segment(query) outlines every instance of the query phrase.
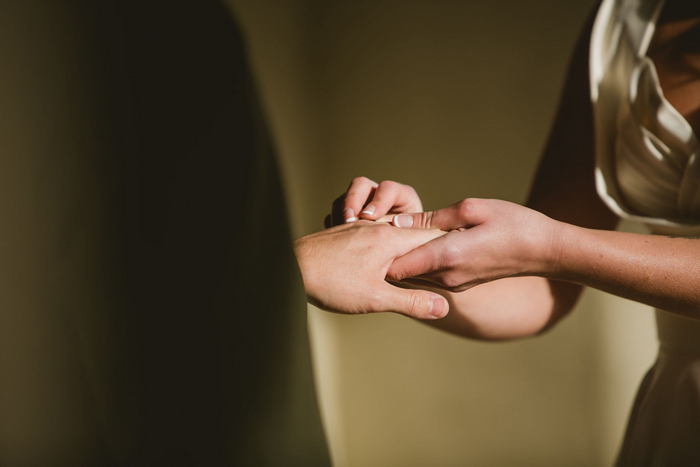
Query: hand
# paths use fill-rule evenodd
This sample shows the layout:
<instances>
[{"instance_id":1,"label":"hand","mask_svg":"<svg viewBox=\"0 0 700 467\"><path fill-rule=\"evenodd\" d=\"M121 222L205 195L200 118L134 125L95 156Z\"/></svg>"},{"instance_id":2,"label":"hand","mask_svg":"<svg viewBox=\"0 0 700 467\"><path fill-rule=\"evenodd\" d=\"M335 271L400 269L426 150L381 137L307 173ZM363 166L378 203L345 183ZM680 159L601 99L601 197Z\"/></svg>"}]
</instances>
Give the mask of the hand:
<instances>
[{"instance_id":1,"label":"hand","mask_svg":"<svg viewBox=\"0 0 700 467\"><path fill-rule=\"evenodd\" d=\"M294 246L309 301L325 310L354 314L391 311L421 319L440 318L448 313L448 305L445 299L437 293L420 290L410 290L391 285L385 280L387 271L394 259L427 242L444 234L438 230L421 230L399 229L387 224L360 221L326 230L298 239Z\"/></svg>"},{"instance_id":2,"label":"hand","mask_svg":"<svg viewBox=\"0 0 700 467\"><path fill-rule=\"evenodd\" d=\"M331 214L326 217L324 224L326 228L354 221L359 218L371 220L379 220L388 214L421 212L423 210L421 201L415 190L410 186L391 181L383 181L379 184L365 177L354 178L347 191L333 202Z\"/></svg>"},{"instance_id":3,"label":"hand","mask_svg":"<svg viewBox=\"0 0 700 467\"><path fill-rule=\"evenodd\" d=\"M405 228L442 229L450 232L396 259L388 271L387 277L391 280L406 280L413 285L428 281L450 291L460 292L479 284L506 277L525 276L544 276L554 271L560 244L559 223L536 211L505 201L481 199L467 199L441 210L408 215L399 215L393 220L396 226Z\"/></svg>"}]
</instances>

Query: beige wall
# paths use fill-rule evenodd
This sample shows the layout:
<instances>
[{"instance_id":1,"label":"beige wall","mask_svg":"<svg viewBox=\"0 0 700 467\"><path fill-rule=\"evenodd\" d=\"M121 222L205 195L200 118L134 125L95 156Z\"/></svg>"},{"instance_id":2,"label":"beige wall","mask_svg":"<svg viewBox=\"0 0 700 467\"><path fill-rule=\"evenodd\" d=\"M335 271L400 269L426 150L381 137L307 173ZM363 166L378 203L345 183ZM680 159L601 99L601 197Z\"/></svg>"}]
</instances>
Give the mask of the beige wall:
<instances>
[{"instance_id":1,"label":"beige wall","mask_svg":"<svg viewBox=\"0 0 700 467\"><path fill-rule=\"evenodd\" d=\"M527 1L329 1L229 0L247 34L261 91L275 133L297 236L318 230L333 198L343 191L352 177L360 175L409 183L421 194L426 209L438 208L467 197L495 197L523 203L549 128L570 51L593 2ZM322 412L334 462L341 466L510 465L611 465L637 384L656 355L652 314L648 308L589 290L573 315L544 337L513 343L489 344L455 338L395 315L349 317L309 310Z\"/></svg>"}]
</instances>

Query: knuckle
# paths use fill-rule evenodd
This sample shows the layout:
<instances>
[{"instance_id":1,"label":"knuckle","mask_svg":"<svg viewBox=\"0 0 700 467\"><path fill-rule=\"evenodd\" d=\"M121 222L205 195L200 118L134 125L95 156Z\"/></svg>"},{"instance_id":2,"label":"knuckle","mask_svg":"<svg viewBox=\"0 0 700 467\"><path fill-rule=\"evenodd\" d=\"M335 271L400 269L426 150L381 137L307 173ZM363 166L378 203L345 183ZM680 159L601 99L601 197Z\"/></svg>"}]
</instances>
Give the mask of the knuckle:
<instances>
[{"instance_id":1,"label":"knuckle","mask_svg":"<svg viewBox=\"0 0 700 467\"><path fill-rule=\"evenodd\" d=\"M381 204L386 203L393 203L396 197L397 191L397 183L390 181L383 181L379 183L374 196L373 202Z\"/></svg>"},{"instance_id":2,"label":"knuckle","mask_svg":"<svg viewBox=\"0 0 700 467\"><path fill-rule=\"evenodd\" d=\"M358 185L367 185L376 186L376 183L370 179L364 176L359 176L352 179L350 186L352 187Z\"/></svg>"},{"instance_id":3,"label":"knuckle","mask_svg":"<svg viewBox=\"0 0 700 467\"><path fill-rule=\"evenodd\" d=\"M390 180L386 180L381 182L380 182L378 186L378 191L388 192L392 192L397 190L399 184L396 182Z\"/></svg>"},{"instance_id":4,"label":"knuckle","mask_svg":"<svg viewBox=\"0 0 700 467\"><path fill-rule=\"evenodd\" d=\"M471 227L480 224L484 219L488 209L489 200L473 198L468 198L457 203L454 207L456 208L459 221L463 224L464 227Z\"/></svg>"},{"instance_id":5,"label":"knuckle","mask_svg":"<svg viewBox=\"0 0 700 467\"><path fill-rule=\"evenodd\" d=\"M478 206L478 200L473 199L471 198L467 198L457 203L457 210L458 216L462 219L466 219L473 215Z\"/></svg>"},{"instance_id":6,"label":"knuckle","mask_svg":"<svg viewBox=\"0 0 700 467\"><path fill-rule=\"evenodd\" d=\"M460 287L466 283L471 275L467 272L452 269L444 272L441 278L442 283L447 287L455 288Z\"/></svg>"},{"instance_id":7,"label":"knuckle","mask_svg":"<svg viewBox=\"0 0 700 467\"><path fill-rule=\"evenodd\" d=\"M363 176L360 176L353 178L351 182L351 186L353 185L360 184L364 183L368 181L368 178Z\"/></svg>"},{"instance_id":8,"label":"knuckle","mask_svg":"<svg viewBox=\"0 0 700 467\"><path fill-rule=\"evenodd\" d=\"M414 226L425 229L431 229L432 223L434 216L434 212L421 212L414 215Z\"/></svg>"},{"instance_id":9,"label":"knuckle","mask_svg":"<svg viewBox=\"0 0 700 467\"><path fill-rule=\"evenodd\" d=\"M428 305L423 295L416 292L412 292L406 295L406 312L412 316L420 316L428 309Z\"/></svg>"},{"instance_id":10,"label":"knuckle","mask_svg":"<svg viewBox=\"0 0 700 467\"><path fill-rule=\"evenodd\" d=\"M456 275L452 274L445 274L441 279L443 285L451 289L451 290L455 290L461 286L462 284L458 277Z\"/></svg>"}]
</instances>

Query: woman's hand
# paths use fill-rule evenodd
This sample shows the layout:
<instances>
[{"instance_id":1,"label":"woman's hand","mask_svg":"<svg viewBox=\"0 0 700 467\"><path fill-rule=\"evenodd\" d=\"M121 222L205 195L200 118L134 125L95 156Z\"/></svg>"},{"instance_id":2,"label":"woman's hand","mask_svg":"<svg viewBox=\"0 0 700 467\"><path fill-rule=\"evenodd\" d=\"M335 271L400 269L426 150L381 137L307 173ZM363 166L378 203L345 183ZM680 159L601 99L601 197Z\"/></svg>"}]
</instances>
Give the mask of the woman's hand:
<instances>
[{"instance_id":1,"label":"woman's hand","mask_svg":"<svg viewBox=\"0 0 700 467\"><path fill-rule=\"evenodd\" d=\"M450 232L396 259L388 271L387 277L392 280L405 280L416 285L423 281L428 281L450 291L460 292L479 284L502 278L520 276L547 276L556 268L558 251L560 247L560 223L536 211L506 201L481 199L468 199L437 211L398 216L393 220L396 227L446 230Z\"/></svg>"},{"instance_id":2,"label":"woman's hand","mask_svg":"<svg viewBox=\"0 0 700 467\"><path fill-rule=\"evenodd\" d=\"M326 218L324 222L326 228L355 221L359 218L371 220L378 220L388 214L411 213L422 211L422 203L415 190L410 186L392 181L384 181L377 183L365 177L354 178L347 191L333 202L332 211Z\"/></svg>"},{"instance_id":3,"label":"woman's hand","mask_svg":"<svg viewBox=\"0 0 700 467\"><path fill-rule=\"evenodd\" d=\"M421 319L440 318L448 313L448 302L439 294L423 290L409 290L392 285L385 281L387 271L393 260L421 245L444 234L440 230L398 229L387 224L362 221L325 230L299 239L293 244L310 303L330 311L354 314L390 311Z\"/></svg>"}]
</instances>

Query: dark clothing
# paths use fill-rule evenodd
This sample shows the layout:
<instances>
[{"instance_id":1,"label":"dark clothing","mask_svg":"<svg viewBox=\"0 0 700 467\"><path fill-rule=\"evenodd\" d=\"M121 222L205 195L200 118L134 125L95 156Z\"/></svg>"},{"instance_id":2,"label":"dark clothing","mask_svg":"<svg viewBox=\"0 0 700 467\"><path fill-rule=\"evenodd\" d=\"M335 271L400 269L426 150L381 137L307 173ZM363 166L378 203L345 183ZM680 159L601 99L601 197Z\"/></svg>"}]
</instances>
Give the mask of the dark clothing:
<instances>
[{"instance_id":1,"label":"dark clothing","mask_svg":"<svg viewBox=\"0 0 700 467\"><path fill-rule=\"evenodd\" d=\"M2 214L18 235L0 234L0 271L8 293L0 302L0 379L0 439L0 465L242 465L328 465L312 383L303 290L294 258L276 160L256 98L240 34L228 10L214 1L112 1L28 2L4 15L6 47L19 47L23 62L8 64L21 89L0 89L0 95L26 93L25 105L34 105L41 124L24 114L27 135L45 143L32 146L21 164L30 165L16 191L7 190L24 208ZM0 156L0 172L17 164L10 149ZM22 28L28 28L35 43L24 43ZM32 252L11 261L16 249Z\"/></svg>"}]
</instances>

